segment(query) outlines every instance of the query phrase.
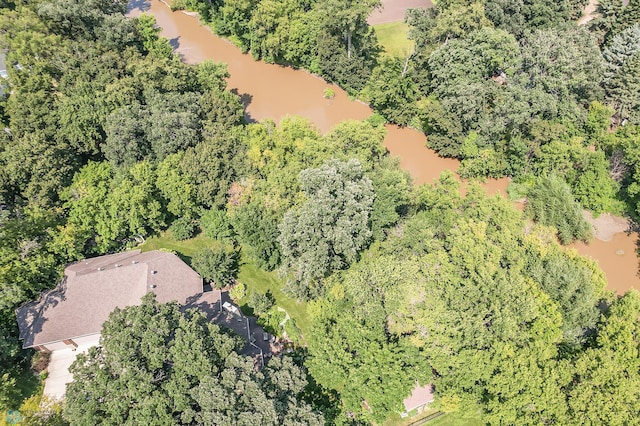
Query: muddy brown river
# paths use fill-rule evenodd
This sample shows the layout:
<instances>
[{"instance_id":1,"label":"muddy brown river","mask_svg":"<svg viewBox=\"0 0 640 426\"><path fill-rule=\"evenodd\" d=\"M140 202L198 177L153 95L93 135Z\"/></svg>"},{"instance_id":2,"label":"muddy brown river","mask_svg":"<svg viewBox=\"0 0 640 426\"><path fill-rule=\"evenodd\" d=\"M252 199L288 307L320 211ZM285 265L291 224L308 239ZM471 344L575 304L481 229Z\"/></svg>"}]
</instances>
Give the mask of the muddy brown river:
<instances>
[{"instance_id":1,"label":"muddy brown river","mask_svg":"<svg viewBox=\"0 0 640 426\"><path fill-rule=\"evenodd\" d=\"M135 0L130 3L131 17L144 12L154 15L164 37L168 39L186 63L196 63L208 59L227 63L229 72L228 87L241 96L246 107L246 115L249 120L256 121L269 118L277 122L287 115L298 115L310 119L321 132L325 132L341 121L352 119L361 120L371 115L372 111L366 104L350 99L344 91L307 72L254 60L250 55L243 54L235 46L215 35L206 27L200 25L197 17L183 12L172 12L167 5L157 0L146 2ZM594 239L589 245L577 244L572 246L580 253L595 259L606 274L610 289L620 294L633 287L640 290L640 279L637 275L638 259L635 253L637 234L617 233L609 243ZM392 155L399 157L401 167L410 172L416 184L431 182L445 169L456 170L460 164L457 160L440 158L436 153L425 146L426 136L412 129L387 126L387 134L384 143ZM507 179L490 180L484 185L489 194L506 193ZM323 97L325 88L331 88L336 96L330 100Z\"/></svg>"}]
</instances>

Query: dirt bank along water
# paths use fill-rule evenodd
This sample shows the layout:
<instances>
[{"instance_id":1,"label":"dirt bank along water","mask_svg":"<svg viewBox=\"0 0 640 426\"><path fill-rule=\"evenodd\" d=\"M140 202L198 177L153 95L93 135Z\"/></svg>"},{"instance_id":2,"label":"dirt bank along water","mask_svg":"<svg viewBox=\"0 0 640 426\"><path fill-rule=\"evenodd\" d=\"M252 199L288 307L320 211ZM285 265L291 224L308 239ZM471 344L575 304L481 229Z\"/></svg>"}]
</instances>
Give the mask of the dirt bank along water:
<instances>
[{"instance_id":1,"label":"dirt bank along water","mask_svg":"<svg viewBox=\"0 0 640 426\"><path fill-rule=\"evenodd\" d=\"M248 119L257 121L268 118L278 121L287 115L298 115L308 118L324 133L339 122L350 119L362 120L372 114L371 109L363 103L350 100L344 91L305 71L255 61L228 42L216 36L206 27L200 25L196 16L182 12L171 12L167 5L157 0L149 1L133 0L130 4L131 17L146 12L155 16L157 23L162 29L162 35L169 39L186 63L196 63L208 59L227 63L229 72L228 87L242 97ZM609 243L595 239L590 245L578 244L572 246L578 251L597 260L607 276L610 288L621 293L632 287L640 289L640 280L637 276L638 262L635 253L637 234L616 233ZM444 169L456 170L460 164L455 160L440 158L436 153L425 146L426 138L423 134L412 129L387 126L387 134L384 143L392 155L399 157L401 166L412 174L415 183L432 182ZM507 179L488 180L485 186L489 194L506 193ZM330 100L323 98L323 91L329 87L333 89L335 97Z\"/></svg>"}]
</instances>

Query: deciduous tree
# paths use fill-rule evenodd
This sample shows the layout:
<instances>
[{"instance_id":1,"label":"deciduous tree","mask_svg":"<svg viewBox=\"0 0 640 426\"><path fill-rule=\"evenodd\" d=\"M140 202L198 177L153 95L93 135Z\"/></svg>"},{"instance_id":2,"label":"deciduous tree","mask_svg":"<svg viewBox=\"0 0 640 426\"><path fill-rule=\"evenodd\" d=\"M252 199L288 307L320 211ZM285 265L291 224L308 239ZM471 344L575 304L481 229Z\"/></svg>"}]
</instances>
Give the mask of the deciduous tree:
<instances>
[{"instance_id":1,"label":"deciduous tree","mask_svg":"<svg viewBox=\"0 0 640 426\"><path fill-rule=\"evenodd\" d=\"M300 183L307 200L297 209L292 209L286 213L279 228L280 232L279 241L283 256L284 266L291 275L287 292L300 299L308 298L320 291L319 281L333 271L344 268L356 260L360 251L369 243L371 236L370 215L375 197L371 181L363 174L361 165L356 159L344 163L334 159L317 169L308 169L300 172Z\"/></svg>"}]
</instances>

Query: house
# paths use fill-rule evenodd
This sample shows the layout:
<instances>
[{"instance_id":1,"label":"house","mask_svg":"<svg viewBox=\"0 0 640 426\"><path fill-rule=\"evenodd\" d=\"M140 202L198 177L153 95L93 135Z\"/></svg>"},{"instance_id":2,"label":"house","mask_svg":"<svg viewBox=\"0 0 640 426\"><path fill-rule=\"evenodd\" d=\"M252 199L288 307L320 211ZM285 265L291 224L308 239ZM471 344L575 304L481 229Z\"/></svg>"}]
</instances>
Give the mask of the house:
<instances>
[{"instance_id":1,"label":"house","mask_svg":"<svg viewBox=\"0 0 640 426\"><path fill-rule=\"evenodd\" d=\"M203 279L178 257L170 252L154 251L142 253L137 250L83 260L65 267L65 276L55 289L43 293L39 300L24 305L17 310L17 316L23 347L48 352L98 345L102 326L114 309L139 304L142 297L149 292L154 292L159 303L174 301L185 306L203 294Z\"/></svg>"},{"instance_id":2,"label":"house","mask_svg":"<svg viewBox=\"0 0 640 426\"><path fill-rule=\"evenodd\" d=\"M424 386L420 386L417 382L411 393L403 402L405 410L401 415L402 418L417 414L425 410L434 399L433 388L432 384L428 384Z\"/></svg>"}]
</instances>

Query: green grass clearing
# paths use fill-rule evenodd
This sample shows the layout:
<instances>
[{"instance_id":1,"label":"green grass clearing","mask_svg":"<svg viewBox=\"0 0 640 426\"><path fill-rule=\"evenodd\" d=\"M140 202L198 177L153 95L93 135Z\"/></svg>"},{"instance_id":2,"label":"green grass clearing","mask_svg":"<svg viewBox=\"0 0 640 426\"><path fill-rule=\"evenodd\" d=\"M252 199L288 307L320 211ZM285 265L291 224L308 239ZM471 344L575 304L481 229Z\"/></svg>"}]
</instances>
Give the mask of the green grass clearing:
<instances>
[{"instance_id":1,"label":"green grass clearing","mask_svg":"<svg viewBox=\"0 0 640 426\"><path fill-rule=\"evenodd\" d=\"M207 237L202 233L191 239L180 241L175 240L167 231L157 236L153 236L148 238L145 243L138 247L144 252L162 249L174 251L183 260L190 265L192 256L200 249L216 244L216 240Z\"/></svg>"},{"instance_id":2,"label":"green grass clearing","mask_svg":"<svg viewBox=\"0 0 640 426\"><path fill-rule=\"evenodd\" d=\"M282 291L283 282L277 276L276 272L268 272L260 269L253 263L243 259L239 273L238 280L246 285L247 289L247 296L240 303L246 303L249 295L253 292L265 293L269 290L274 297L277 305L286 311L305 335L310 326L306 310L306 303L299 302L286 296Z\"/></svg>"},{"instance_id":3,"label":"green grass clearing","mask_svg":"<svg viewBox=\"0 0 640 426\"><path fill-rule=\"evenodd\" d=\"M283 282L277 277L276 273L261 270L253 263L243 257L240 268L238 280L247 286L247 296L241 300L241 304L247 302L249 295L253 292L265 293L269 290L276 300L276 305L284 309L295 322L304 335L310 326L306 311L306 304L287 297L282 291ZM167 232L157 236L149 237L142 246L138 246L144 252L162 249L174 251L182 259L189 264L193 255L200 249L217 244L216 240L207 237L202 233L192 239L177 241Z\"/></svg>"},{"instance_id":4,"label":"green grass clearing","mask_svg":"<svg viewBox=\"0 0 640 426\"><path fill-rule=\"evenodd\" d=\"M425 426L484 426L486 423L481 420L481 414L479 411L474 413L465 413L455 412L446 414L433 420L426 423Z\"/></svg>"},{"instance_id":5,"label":"green grass clearing","mask_svg":"<svg viewBox=\"0 0 640 426\"><path fill-rule=\"evenodd\" d=\"M409 412L409 417L401 418L400 414L395 414L387 418L382 424L382 426L410 426L415 423L419 423L419 421L433 415L437 414L439 410L430 410L428 409L422 413L416 414L414 409L414 412Z\"/></svg>"},{"instance_id":6,"label":"green grass clearing","mask_svg":"<svg viewBox=\"0 0 640 426\"><path fill-rule=\"evenodd\" d=\"M394 57L406 57L412 53L414 49L414 41L408 39L407 35L410 26L403 22L395 22L391 23L386 23L373 26L380 44L384 50L384 55Z\"/></svg>"}]
</instances>

